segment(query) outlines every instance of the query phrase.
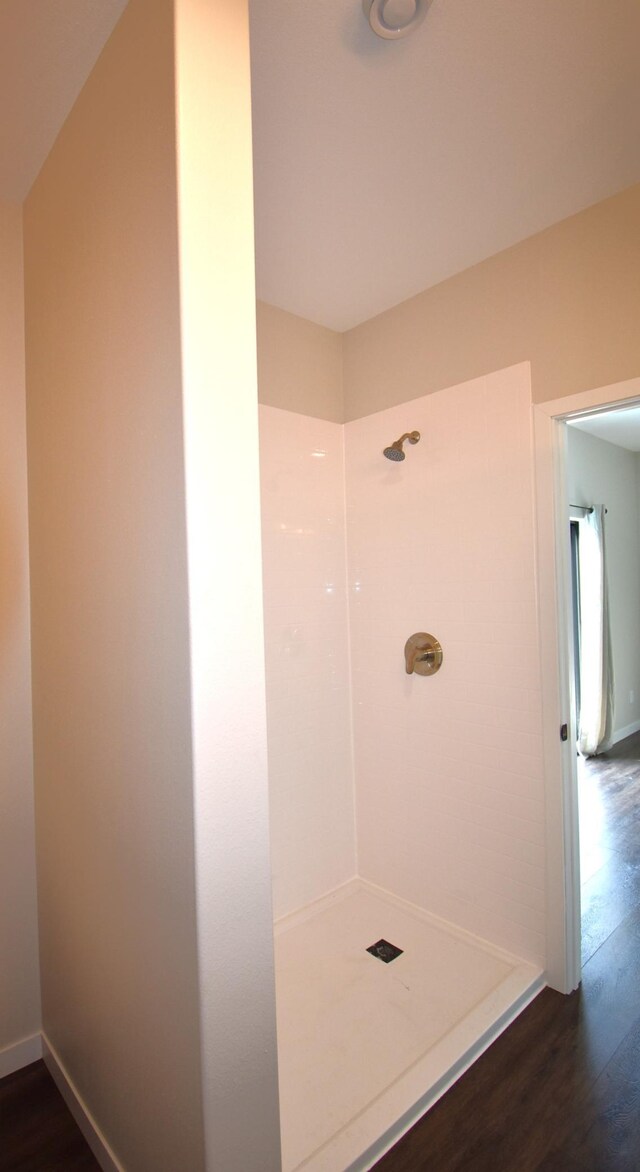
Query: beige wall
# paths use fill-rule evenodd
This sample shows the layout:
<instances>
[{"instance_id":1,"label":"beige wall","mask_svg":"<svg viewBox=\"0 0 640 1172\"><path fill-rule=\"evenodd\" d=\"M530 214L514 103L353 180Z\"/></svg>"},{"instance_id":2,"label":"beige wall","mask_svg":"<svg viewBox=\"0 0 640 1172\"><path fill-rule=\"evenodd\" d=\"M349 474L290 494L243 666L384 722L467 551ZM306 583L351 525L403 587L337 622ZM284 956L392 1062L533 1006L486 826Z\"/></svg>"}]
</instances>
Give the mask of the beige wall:
<instances>
[{"instance_id":1,"label":"beige wall","mask_svg":"<svg viewBox=\"0 0 640 1172\"><path fill-rule=\"evenodd\" d=\"M200 1067L188 645L188 614L182 425L176 188L173 13L171 0L131 0L68 119L25 205L25 258L34 730L44 1033L127 1172L195 1172L204 1167Z\"/></svg>"},{"instance_id":2,"label":"beige wall","mask_svg":"<svg viewBox=\"0 0 640 1172\"><path fill-rule=\"evenodd\" d=\"M349 421L524 360L532 362L532 400L545 401L637 376L640 370L640 185L636 185L436 286L344 334L345 419Z\"/></svg>"},{"instance_id":3,"label":"beige wall","mask_svg":"<svg viewBox=\"0 0 640 1172\"><path fill-rule=\"evenodd\" d=\"M25 410L22 245L22 215L19 206L0 204L0 523L2 558L0 585L0 892L0 1075L9 1071L2 1063L2 1051L6 1051L5 1062L12 1065L8 1050L40 1029L35 859L33 825L33 799L29 627L29 590Z\"/></svg>"},{"instance_id":4,"label":"beige wall","mask_svg":"<svg viewBox=\"0 0 640 1172\"><path fill-rule=\"evenodd\" d=\"M263 302L257 303L258 385L259 400L263 404L334 422L344 422L344 406L342 368L342 335L336 332Z\"/></svg>"}]
</instances>

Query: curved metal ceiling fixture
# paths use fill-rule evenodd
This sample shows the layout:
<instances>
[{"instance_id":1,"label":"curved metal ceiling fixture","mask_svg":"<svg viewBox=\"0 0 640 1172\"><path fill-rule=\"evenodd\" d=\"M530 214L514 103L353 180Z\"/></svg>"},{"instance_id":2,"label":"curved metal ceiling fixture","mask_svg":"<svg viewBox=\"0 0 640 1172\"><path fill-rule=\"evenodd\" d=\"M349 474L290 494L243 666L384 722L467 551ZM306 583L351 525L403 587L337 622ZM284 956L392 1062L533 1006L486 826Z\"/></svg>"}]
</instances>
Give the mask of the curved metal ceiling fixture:
<instances>
[{"instance_id":1,"label":"curved metal ceiling fixture","mask_svg":"<svg viewBox=\"0 0 640 1172\"><path fill-rule=\"evenodd\" d=\"M416 28L424 19L432 0L362 0L363 10L372 30L376 35L385 39L397 39L406 36Z\"/></svg>"}]
</instances>

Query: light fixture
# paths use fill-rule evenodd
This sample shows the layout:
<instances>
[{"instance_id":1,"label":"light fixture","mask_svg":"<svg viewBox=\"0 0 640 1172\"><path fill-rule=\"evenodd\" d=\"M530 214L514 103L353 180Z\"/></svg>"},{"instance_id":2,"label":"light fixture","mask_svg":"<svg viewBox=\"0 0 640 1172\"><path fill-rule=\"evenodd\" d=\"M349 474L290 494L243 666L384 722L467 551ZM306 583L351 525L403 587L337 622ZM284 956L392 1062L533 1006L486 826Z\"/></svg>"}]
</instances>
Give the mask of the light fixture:
<instances>
[{"instance_id":1,"label":"light fixture","mask_svg":"<svg viewBox=\"0 0 640 1172\"><path fill-rule=\"evenodd\" d=\"M398 39L407 35L417 27L424 19L432 0L363 0L363 10L371 28L376 35L385 39Z\"/></svg>"}]
</instances>

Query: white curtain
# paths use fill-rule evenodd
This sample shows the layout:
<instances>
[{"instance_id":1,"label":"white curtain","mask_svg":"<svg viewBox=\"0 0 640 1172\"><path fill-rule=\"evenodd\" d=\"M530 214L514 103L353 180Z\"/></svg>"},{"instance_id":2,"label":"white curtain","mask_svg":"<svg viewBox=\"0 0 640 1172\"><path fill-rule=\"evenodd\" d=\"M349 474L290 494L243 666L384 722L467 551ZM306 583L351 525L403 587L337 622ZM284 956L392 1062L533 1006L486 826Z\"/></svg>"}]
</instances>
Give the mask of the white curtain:
<instances>
[{"instance_id":1,"label":"white curtain","mask_svg":"<svg viewBox=\"0 0 640 1172\"><path fill-rule=\"evenodd\" d=\"M594 505L593 510L580 520L579 541L580 623L580 712L578 736L578 750L584 756L592 756L607 746L611 731L613 704L613 677L610 639L604 533L604 505Z\"/></svg>"}]
</instances>

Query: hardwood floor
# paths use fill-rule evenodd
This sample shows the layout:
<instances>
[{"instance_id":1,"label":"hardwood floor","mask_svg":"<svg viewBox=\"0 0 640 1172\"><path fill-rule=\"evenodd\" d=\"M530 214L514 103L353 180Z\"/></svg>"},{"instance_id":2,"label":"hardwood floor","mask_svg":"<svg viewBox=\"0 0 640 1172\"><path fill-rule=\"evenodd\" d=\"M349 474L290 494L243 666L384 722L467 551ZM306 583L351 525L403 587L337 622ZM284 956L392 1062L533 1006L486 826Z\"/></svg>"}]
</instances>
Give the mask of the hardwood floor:
<instances>
[{"instance_id":1,"label":"hardwood floor","mask_svg":"<svg viewBox=\"0 0 640 1172\"><path fill-rule=\"evenodd\" d=\"M0 1080L0 1172L100 1172L99 1167L42 1061L38 1061Z\"/></svg>"},{"instance_id":2,"label":"hardwood floor","mask_svg":"<svg viewBox=\"0 0 640 1172\"><path fill-rule=\"evenodd\" d=\"M580 763L583 906L583 980L581 989L568 998L546 989L444 1097L376 1166L376 1172L631 1172L640 1169L640 733L596 760ZM0 1172L99 1172L98 1166L41 1062L0 1081Z\"/></svg>"}]
</instances>

